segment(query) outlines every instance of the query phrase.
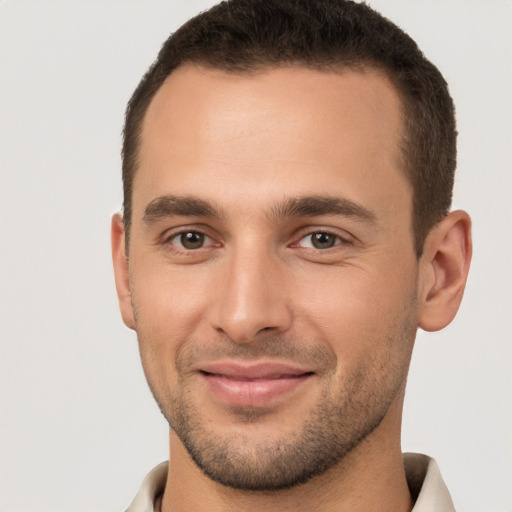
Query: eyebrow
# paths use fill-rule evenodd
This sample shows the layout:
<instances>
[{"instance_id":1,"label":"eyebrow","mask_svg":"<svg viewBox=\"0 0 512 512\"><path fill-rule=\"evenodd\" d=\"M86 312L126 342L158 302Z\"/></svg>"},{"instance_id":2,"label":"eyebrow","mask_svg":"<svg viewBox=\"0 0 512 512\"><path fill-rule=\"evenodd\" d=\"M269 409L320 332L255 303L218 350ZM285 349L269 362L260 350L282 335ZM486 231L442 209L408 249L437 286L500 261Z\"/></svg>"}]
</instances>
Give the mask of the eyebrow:
<instances>
[{"instance_id":1,"label":"eyebrow","mask_svg":"<svg viewBox=\"0 0 512 512\"><path fill-rule=\"evenodd\" d=\"M181 196L165 195L152 200L146 207L143 215L143 219L146 224L151 224L165 218L176 216L193 216L202 217L219 218L220 214L213 204L208 201L198 198L190 196Z\"/></svg>"},{"instance_id":2,"label":"eyebrow","mask_svg":"<svg viewBox=\"0 0 512 512\"><path fill-rule=\"evenodd\" d=\"M299 217L330 216L342 216L370 223L375 224L377 220L376 214L371 210L359 204L345 198L326 196L308 196L304 197L286 199L284 202L275 205L271 212L271 216L277 219L289 217Z\"/></svg>"},{"instance_id":3,"label":"eyebrow","mask_svg":"<svg viewBox=\"0 0 512 512\"><path fill-rule=\"evenodd\" d=\"M269 218L276 220L292 217L342 216L370 223L376 223L377 217L373 211L359 204L345 198L315 195L295 198L289 198L274 205L270 211ZM221 211L211 202L194 196L184 196L164 195L151 201L144 210L143 219L146 224L151 224L163 219L175 216L185 216L214 218L218 219L222 217Z\"/></svg>"}]
</instances>

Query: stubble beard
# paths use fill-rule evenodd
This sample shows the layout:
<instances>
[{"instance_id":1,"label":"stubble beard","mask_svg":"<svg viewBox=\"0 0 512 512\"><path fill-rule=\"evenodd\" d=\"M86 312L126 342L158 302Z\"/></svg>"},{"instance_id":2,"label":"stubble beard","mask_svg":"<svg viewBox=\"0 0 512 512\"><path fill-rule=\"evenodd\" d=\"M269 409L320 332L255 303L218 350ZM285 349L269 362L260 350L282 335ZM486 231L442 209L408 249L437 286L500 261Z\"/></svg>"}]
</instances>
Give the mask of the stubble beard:
<instances>
[{"instance_id":1,"label":"stubble beard","mask_svg":"<svg viewBox=\"0 0 512 512\"><path fill-rule=\"evenodd\" d=\"M370 355L349 377L338 383L339 388L333 392L332 385L325 386L316 404L296 431L287 433L279 438L263 439L259 436L252 437L249 429L261 419L258 409L239 409L234 416L239 425L247 427L225 435L208 427L208 423L188 392L184 381L179 382L179 393L171 392L149 369L150 364L143 363L151 390L163 414L197 466L212 480L227 487L248 491L273 491L285 489L304 483L338 464L379 426L386 415L391 404L404 389L416 327L408 316L400 319L388 340L377 342L388 344L387 358L377 360ZM251 358L255 353L272 357L292 352L292 359L311 357L298 351L291 343L274 339L260 340L243 357ZM316 353L319 360L323 360L326 371L322 377L328 380L337 364L329 350L319 348ZM245 346L237 345L229 354L246 350ZM177 360L177 369L180 376L180 364Z\"/></svg>"},{"instance_id":2,"label":"stubble beard","mask_svg":"<svg viewBox=\"0 0 512 512\"><path fill-rule=\"evenodd\" d=\"M206 429L197 410L183 405L179 413L168 419L170 425L179 438L194 462L209 478L225 486L246 491L275 491L290 488L304 483L339 463L357 446L378 427L384 417L395 394L384 402L371 401L372 405L363 409L348 396L344 396L341 407L334 407L327 396L322 397L296 432L288 433L277 439L255 441L252 436L242 433L221 437ZM258 413L247 410L237 414L239 423L249 425L258 421Z\"/></svg>"}]
</instances>

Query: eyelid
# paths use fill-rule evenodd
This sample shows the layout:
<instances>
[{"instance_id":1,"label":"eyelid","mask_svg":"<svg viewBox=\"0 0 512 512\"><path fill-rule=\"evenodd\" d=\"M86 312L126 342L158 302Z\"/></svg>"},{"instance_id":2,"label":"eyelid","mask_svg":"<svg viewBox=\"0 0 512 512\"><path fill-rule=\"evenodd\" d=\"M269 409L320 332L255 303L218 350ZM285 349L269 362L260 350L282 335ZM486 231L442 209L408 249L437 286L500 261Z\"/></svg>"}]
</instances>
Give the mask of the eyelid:
<instances>
[{"instance_id":1,"label":"eyelid","mask_svg":"<svg viewBox=\"0 0 512 512\"><path fill-rule=\"evenodd\" d=\"M339 236L324 232L314 232L302 237L297 243L297 246L313 250L317 250L326 251L334 248L343 243L343 240ZM323 248L318 247L314 247L313 238L314 234L315 235L321 233L330 236L334 237L334 242L332 246L330 246ZM306 246L307 245L301 245L306 239L310 239L310 243Z\"/></svg>"},{"instance_id":2,"label":"eyelid","mask_svg":"<svg viewBox=\"0 0 512 512\"><path fill-rule=\"evenodd\" d=\"M319 226L309 226L300 230L294 238L294 242L290 245L293 247L300 247L299 244L302 240L316 233L323 233L337 238L338 242L330 249L334 249L336 247L340 245L350 245L355 243L356 239L346 231L330 227L330 228ZM312 249L315 250L319 250L324 252L330 250L328 249Z\"/></svg>"},{"instance_id":3,"label":"eyelid","mask_svg":"<svg viewBox=\"0 0 512 512\"><path fill-rule=\"evenodd\" d=\"M224 244L219 241L219 236L214 233L207 226L197 225L181 225L165 230L158 238L157 243L161 245L172 245L178 250L186 252L195 252L213 247L220 247ZM341 245L353 245L358 241L353 235L342 229L333 227L315 226L309 226L303 227L296 231L292 238L292 242L287 245L290 247L300 247L299 243L305 238L316 233L324 233L335 237L339 240L332 248L320 249L312 248L311 250L326 252ZM171 242L171 240L187 232L197 232L209 239L209 243L202 247L194 250L182 248L178 245Z\"/></svg>"},{"instance_id":4,"label":"eyelid","mask_svg":"<svg viewBox=\"0 0 512 512\"><path fill-rule=\"evenodd\" d=\"M194 225L186 226L187 225L168 229L162 233L162 234L159 238L158 243L162 245L171 245L177 250L185 252L196 252L202 249L206 249L212 246L219 246L221 245L215 238L208 229L201 226ZM202 247L194 250L182 247L170 241L174 239L185 233L198 233L209 239L211 242Z\"/></svg>"}]
</instances>

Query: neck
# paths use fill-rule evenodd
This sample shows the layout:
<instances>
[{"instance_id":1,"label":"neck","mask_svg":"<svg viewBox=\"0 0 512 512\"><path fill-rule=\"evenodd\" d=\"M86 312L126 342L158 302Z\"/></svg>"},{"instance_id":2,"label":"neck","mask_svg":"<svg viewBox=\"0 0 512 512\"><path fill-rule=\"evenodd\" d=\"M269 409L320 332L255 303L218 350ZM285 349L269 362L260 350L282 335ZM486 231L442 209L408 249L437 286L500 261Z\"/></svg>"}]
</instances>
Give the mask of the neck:
<instances>
[{"instance_id":1,"label":"neck","mask_svg":"<svg viewBox=\"0 0 512 512\"><path fill-rule=\"evenodd\" d=\"M391 406L389 413L377 429L348 454L335 466L304 484L286 490L263 492L249 492L225 487L211 480L198 469L175 434L171 431L170 436L171 454L166 487L162 500L162 512L206 511L211 512L244 511L279 512L291 511L298 512L334 511L339 512L361 512L371 510L382 512L410 512L413 506L406 479L400 445L400 412L398 412L398 430L397 417L391 409L397 406L401 412L401 403Z\"/></svg>"}]
</instances>

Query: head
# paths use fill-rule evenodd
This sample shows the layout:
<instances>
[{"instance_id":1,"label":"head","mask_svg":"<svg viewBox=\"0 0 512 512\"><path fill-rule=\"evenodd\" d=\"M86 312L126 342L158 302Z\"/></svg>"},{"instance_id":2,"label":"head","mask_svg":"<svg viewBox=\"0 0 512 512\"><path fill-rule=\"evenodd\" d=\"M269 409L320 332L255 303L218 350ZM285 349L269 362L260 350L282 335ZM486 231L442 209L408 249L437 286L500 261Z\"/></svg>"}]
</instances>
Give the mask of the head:
<instances>
[{"instance_id":1,"label":"head","mask_svg":"<svg viewBox=\"0 0 512 512\"><path fill-rule=\"evenodd\" d=\"M405 34L364 5L338 1L280 0L273 2L237 0L219 5L189 22L168 40L128 106L123 157L125 216L112 219L114 265L124 323L137 331L143 367L154 395L170 425L175 461L182 452L216 483L247 490L284 489L351 464L362 454L369 458L398 449L403 394L417 327L436 331L451 322L462 296L470 256L469 219L463 212L449 212L454 159L453 108L442 77Z\"/></svg>"},{"instance_id":2,"label":"head","mask_svg":"<svg viewBox=\"0 0 512 512\"><path fill-rule=\"evenodd\" d=\"M218 5L190 20L167 39L154 63L142 79L128 104L124 134L123 154L124 220L129 240L133 181L137 171L142 123L149 104L168 76L182 64L192 63L237 74L251 74L260 70L285 66L299 66L316 70L376 69L386 75L396 88L401 100L402 131L398 142L402 159L402 169L413 188L413 226L416 253L421 255L425 238L432 227L447 214L450 208L456 163L456 132L453 103L445 81L438 69L426 59L414 41L398 27L364 4L343 0L279 0L268 2L261 0L232 0Z\"/></svg>"}]
</instances>

